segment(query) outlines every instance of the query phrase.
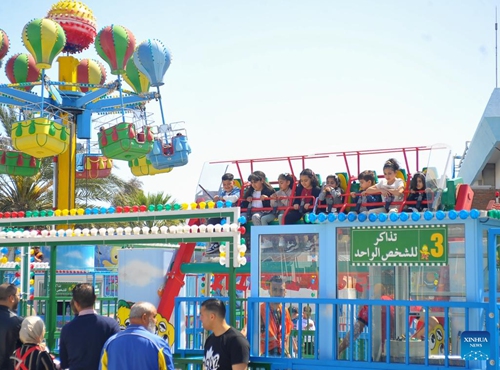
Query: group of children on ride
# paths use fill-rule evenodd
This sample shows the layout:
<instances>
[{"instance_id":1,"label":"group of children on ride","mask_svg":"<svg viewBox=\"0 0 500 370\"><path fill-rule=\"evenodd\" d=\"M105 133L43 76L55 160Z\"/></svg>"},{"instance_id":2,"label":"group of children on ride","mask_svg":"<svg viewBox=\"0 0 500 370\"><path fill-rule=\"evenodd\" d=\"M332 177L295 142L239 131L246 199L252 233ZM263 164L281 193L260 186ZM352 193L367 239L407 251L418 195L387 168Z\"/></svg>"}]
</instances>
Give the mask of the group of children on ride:
<instances>
[{"instance_id":1,"label":"group of children on ride","mask_svg":"<svg viewBox=\"0 0 500 370\"><path fill-rule=\"evenodd\" d=\"M250 184L244 191L243 197L239 206L246 212L247 220L251 220L253 225L268 225L277 218L279 223L287 225L295 224L302 219L307 223L309 213L330 212L346 212L345 204L356 204L350 210L359 213L363 212L374 213L398 212L404 198L405 184L404 180L397 177L397 173L400 168L398 162L392 158L385 162L383 169L384 177L377 182L373 171L367 170L362 172L358 175L359 191L345 194L337 175L328 175L325 183L321 188L317 175L310 169L304 169L300 174L299 180L295 187L295 179L293 175L288 173L281 173L278 178L278 189L276 190L267 182L266 175L261 171L255 171L249 175L248 180ZM424 173L417 172L412 178L407 203L402 211L407 212L422 211L426 206L426 182ZM237 204L242 190L234 184L234 175L227 173L222 176L222 187L218 195L214 196L214 201L223 200ZM298 248L299 241L293 236L284 236L279 238L279 246L290 252ZM305 234L303 247L305 251L313 249L314 241ZM219 248L218 243L213 243L207 250L207 254L216 253ZM265 239L261 244L261 248L265 249L274 247L269 239ZM213 223L218 221L210 219L207 223ZM351 202L347 201L350 194Z\"/></svg>"}]
</instances>

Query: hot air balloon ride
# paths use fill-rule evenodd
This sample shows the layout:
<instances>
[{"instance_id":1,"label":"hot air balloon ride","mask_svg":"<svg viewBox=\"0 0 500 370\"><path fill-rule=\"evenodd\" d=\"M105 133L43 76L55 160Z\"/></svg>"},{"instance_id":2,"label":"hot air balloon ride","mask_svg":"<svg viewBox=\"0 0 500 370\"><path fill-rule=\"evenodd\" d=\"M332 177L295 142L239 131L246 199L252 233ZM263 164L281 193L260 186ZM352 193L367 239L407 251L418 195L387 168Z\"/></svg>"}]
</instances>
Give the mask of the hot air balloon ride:
<instances>
[{"instance_id":1,"label":"hot air balloon ride","mask_svg":"<svg viewBox=\"0 0 500 370\"><path fill-rule=\"evenodd\" d=\"M149 159L148 160L146 156L139 158L135 159L128 162L130 169L133 175L137 177L142 176L150 175L150 176L163 173L168 173L172 171L173 167L168 168L164 169L157 169L154 167Z\"/></svg>"},{"instance_id":2,"label":"hot air balloon ride","mask_svg":"<svg viewBox=\"0 0 500 370\"><path fill-rule=\"evenodd\" d=\"M139 127L133 122L126 122L125 114L125 110L122 104L121 110L122 118L122 122L106 128L102 125L98 134L99 146L103 154L109 158L125 160L129 161L144 156L151 151L154 137L150 127L146 123ZM127 63L133 54L135 46L135 39L133 35L129 30L122 26L116 25L104 27L97 35L95 43L96 50L100 57L108 63L112 74L118 75L118 81L120 85L119 91L120 97L123 101L123 94L120 81L121 81L120 75L125 74Z\"/></svg>"},{"instance_id":3,"label":"hot air balloon ride","mask_svg":"<svg viewBox=\"0 0 500 370\"><path fill-rule=\"evenodd\" d=\"M25 120L14 123L12 127L11 137L14 148L37 158L47 157L61 154L67 150L69 142L69 129L63 122L62 115L58 113L45 111L43 94L45 86L45 69L51 68L53 60L62 50L66 42L65 32L59 24L49 19L43 18L33 20L24 26L23 33L23 43L33 57L36 67L42 70L42 91L41 103L33 107L25 108L25 110L31 109L31 113Z\"/></svg>"},{"instance_id":4,"label":"hot air balloon ride","mask_svg":"<svg viewBox=\"0 0 500 370\"><path fill-rule=\"evenodd\" d=\"M86 151L76 153L76 179L91 179L108 177L111 173L113 165L113 161L100 153L92 153L90 149L93 146L88 139L86 145L80 144L83 147L87 147ZM103 85L106 79L106 71L103 65L97 61L89 59L82 59L79 63L76 69L77 77L77 81L81 92L85 93L93 89L88 86Z\"/></svg>"},{"instance_id":5,"label":"hot air balloon ride","mask_svg":"<svg viewBox=\"0 0 500 370\"><path fill-rule=\"evenodd\" d=\"M188 163L188 157L191 151L185 129L173 129L173 125L183 124L183 122L177 122L173 124L166 124L165 122L159 87L164 85L163 78L171 63L171 55L169 51L159 40L150 39L140 43L134 53L133 59L137 69L145 75L150 82L152 87L157 87L159 97L162 120L162 124L158 128L158 136L153 145L153 150L146 156L155 168L160 169L165 169L178 166L182 166Z\"/></svg>"}]
</instances>

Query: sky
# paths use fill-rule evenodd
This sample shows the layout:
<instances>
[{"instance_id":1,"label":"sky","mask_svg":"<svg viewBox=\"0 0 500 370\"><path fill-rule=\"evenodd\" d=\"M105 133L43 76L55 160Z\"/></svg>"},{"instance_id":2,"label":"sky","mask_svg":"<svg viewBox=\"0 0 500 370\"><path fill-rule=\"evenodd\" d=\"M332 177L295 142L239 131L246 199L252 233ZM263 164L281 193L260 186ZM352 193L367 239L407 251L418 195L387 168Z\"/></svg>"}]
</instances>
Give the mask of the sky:
<instances>
[{"instance_id":1,"label":"sky","mask_svg":"<svg viewBox=\"0 0 500 370\"><path fill-rule=\"evenodd\" d=\"M466 141L471 140L495 84L495 11L498 1L476 0L405 1L269 0L240 1L234 0L120 0L86 0L85 4L93 10L99 29L112 24L121 24L133 32L138 43L149 38L159 39L170 49L173 59L161 91L166 122L184 121L192 151L187 166L174 168L171 173L140 178L147 192L165 191L181 202L191 202L204 163L209 161L311 154L317 153L427 145L445 143L450 146L453 154L463 154ZM26 52L21 39L21 30L30 19L44 17L55 0L19 0L15 3L0 1L0 26L12 41L9 56L17 52ZM132 177L126 162L115 161L119 168L116 172L124 178ZM154 113L156 124L161 122L159 104L151 101L146 109ZM345 171L343 163L331 162L324 171L330 173ZM99 59L92 45L88 50L75 57ZM381 171L384 158L364 165ZM0 83L9 83L4 73L0 73ZM115 78L108 73L108 82ZM223 174L213 174L217 180Z\"/></svg>"}]
</instances>

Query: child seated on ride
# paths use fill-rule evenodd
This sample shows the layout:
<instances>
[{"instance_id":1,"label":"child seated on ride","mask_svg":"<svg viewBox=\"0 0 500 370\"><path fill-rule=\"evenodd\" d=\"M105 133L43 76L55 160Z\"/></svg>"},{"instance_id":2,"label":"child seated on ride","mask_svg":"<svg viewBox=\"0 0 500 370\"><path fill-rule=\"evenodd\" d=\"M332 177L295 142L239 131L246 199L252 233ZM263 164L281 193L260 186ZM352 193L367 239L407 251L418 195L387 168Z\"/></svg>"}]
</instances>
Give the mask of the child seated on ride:
<instances>
[{"instance_id":1,"label":"child seated on ride","mask_svg":"<svg viewBox=\"0 0 500 370\"><path fill-rule=\"evenodd\" d=\"M162 151L164 155L169 155L173 154L172 151L172 145L166 142L162 142L160 139L160 142L162 146Z\"/></svg>"},{"instance_id":2,"label":"child seated on ride","mask_svg":"<svg viewBox=\"0 0 500 370\"><path fill-rule=\"evenodd\" d=\"M374 203L381 203L382 199L380 194L367 194L366 191L368 188L372 187L375 182L375 175L373 171L369 170L365 170L358 175L359 187L359 193L351 192L352 202L356 204L354 211L357 213L365 212L380 206L364 206L361 204Z\"/></svg>"},{"instance_id":3,"label":"child seated on ride","mask_svg":"<svg viewBox=\"0 0 500 370\"><path fill-rule=\"evenodd\" d=\"M321 203L319 204L325 204L322 202L326 202L326 212L328 213L332 212L337 212L337 208L332 207L335 205L342 204L343 202L342 195L343 191L340 187L340 183L339 178L335 175L328 175L326 179L326 184L324 184L321 192L318 198Z\"/></svg>"},{"instance_id":4,"label":"child seated on ride","mask_svg":"<svg viewBox=\"0 0 500 370\"><path fill-rule=\"evenodd\" d=\"M308 219L305 216L314 211L314 205L321 192L318 180L314 172L310 169L304 169L300 174L300 181L296 188L294 196L293 208L289 210L285 217L284 225L294 224L304 217L304 223ZM291 252L299 248L297 236L292 240L286 238L280 239L279 244L280 247L285 247L285 252ZM313 235L304 234L304 243L303 248L305 251L309 251L314 247Z\"/></svg>"},{"instance_id":5,"label":"child seated on ride","mask_svg":"<svg viewBox=\"0 0 500 370\"><path fill-rule=\"evenodd\" d=\"M377 183L366 190L366 193L373 194L381 193L382 198L382 202L385 202L385 206L372 209L368 212L373 213L398 212L400 206L392 204L394 202L399 202L403 200L404 185L404 181L396 177L396 172L400 169L398 162L393 157L385 162L383 169L384 174L384 178Z\"/></svg>"},{"instance_id":6,"label":"child seated on ride","mask_svg":"<svg viewBox=\"0 0 500 370\"><path fill-rule=\"evenodd\" d=\"M217 195L213 197L213 202L222 201L230 201L234 205L236 205L240 196L241 191L240 188L234 185L234 175L230 173L225 173L222 177L222 186ZM218 253L220 246L218 242L212 242L206 251L206 254ZM207 220L207 224L211 225L220 224L222 218L210 218Z\"/></svg>"},{"instance_id":7,"label":"child seated on ride","mask_svg":"<svg viewBox=\"0 0 500 370\"><path fill-rule=\"evenodd\" d=\"M403 210L405 212L422 212L427 206L423 202L427 200L426 185L426 179L424 174L417 172L413 176L410 183L410 193L407 198L407 201L417 202L414 204L407 204Z\"/></svg>"},{"instance_id":8,"label":"child seated on ride","mask_svg":"<svg viewBox=\"0 0 500 370\"><path fill-rule=\"evenodd\" d=\"M261 218L272 213L272 211L258 211L254 213L251 209L258 208L267 208L271 207L270 202L270 196L275 193L274 188L268 183L264 177L256 171L248 176L248 180L252 185L246 189L243 197L244 199L241 204L241 208L247 208L247 217L251 217L253 225L261 225Z\"/></svg>"},{"instance_id":9,"label":"child seated on ride","mask_svg":"<svg viewBox=\"0 0 500 370\"><path fill-rule=\"evenodd\" d=\"M304 169L300 174L300 182L297 186L294 194L295 198L293 204L293 209L290 210L285 217L285 224L287 225L296 223L305 215L313 211L315 200L321 194L321 189L319 186L318 180L314 172L310 169Z\"/></svg>"},{"instance_id":10,"label":"child seated on ride","mask_svg":"<svg viewBox=\"0 0 500 370\"><path fill-rule=\"evenodd\" d=\"M256 208L270 208L270 196L275 193L274 189L266 180L265 174L260 171L255 171L249 175L248 180L251 185L245 190L241 207L242 209L247 208L246 216L248 221L251 218L253 225L262 225L261 219L272 214L272 210L266 210L252 211ZM262 239L261 248L265 249L274 247L268 239ZM242 235L246 242L247 247L251 245L249 232ZM274 215L272 217L274 220Z\"/></svg>"},{"instance_id":11,"label":"child seated on ride","mask_svg":"<svg viewBox=\"0 0 500 370\"><path fill-rule=\"evenodd\" d=\"M254 225L267 225L276 219L277 217L280 224L281 224L282 215L284 214L284 210L278 210L278 207L287 207L290 200L284 197L290 197L292 191L291 187L293 182L293 175L286 173L282 173L284 174L280 174L278 178L279 190L274 193L270 194L270 205L273 209L273 211L261 216L259 220L252 218Z\"/></svg>"}]
</instances>

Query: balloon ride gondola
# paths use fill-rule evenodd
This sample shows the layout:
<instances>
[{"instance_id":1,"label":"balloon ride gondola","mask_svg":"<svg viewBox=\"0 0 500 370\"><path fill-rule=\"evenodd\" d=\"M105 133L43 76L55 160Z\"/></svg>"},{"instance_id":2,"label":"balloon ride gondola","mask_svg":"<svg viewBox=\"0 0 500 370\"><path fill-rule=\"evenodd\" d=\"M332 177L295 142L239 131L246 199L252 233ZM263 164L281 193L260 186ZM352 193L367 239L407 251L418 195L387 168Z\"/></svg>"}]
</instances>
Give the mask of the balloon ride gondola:
<instances>
[{"instance_id":1,"label":"balloon ride gondola","mask_svg":"<svg viewBox=\"0 0 500 370\"><path fill-rule=\"evenodd\" d=\"M38 158L53 156L64 153L68 147L70 135L69 129L60 117L67 115L63 112L55 112L45 106L43 96L40 104L35 104L35 107L23 108L25 115L25 119L13 124L11 134L13 148ZM10 80L16 79L20 69L26 66L23 79L30 81L38 79L37 68L42 70L41 82L42 86L42 95L45 85L45 69L51 68L53 59L61 52L67 42L64 30L58 23L46 18L33 20L24 26L22 36L24 44L35 61L35 67L31 58L27 58L21 54L13 56L7 66L7 74ZM39 42L42 34L44 37L43 42Z\"/></svg>"},{"instance_id":2,"label":"balloon ride gondola","mask_svg":"<svg viewBox=\"0 0 500 370\"><path fill-rule=\"evenodd\" d=\"M160 170L172 167L177 167L185 165L188 163L188 157L191 151L185 130L173 130L171 126L182 122L165 125L158 126L159 136L154 142L152 151L147 155L148 160L152 163L153 167Z\"/></svg>"},{"instance_id":3,"label":"balloon ride gondola","mask_svg":"<svg viewBox=\"0 0 500 370\"><path fill-rule=\"evenodd\" d=\"M128 162L130 169L133 175L138 176L143 176L150 175L150 176L163 173L168 173L172 171L173 167L162 169L157 169L152 165L151 161L145 156L140 158L135 159Z\"/></svg>"},{"instance_id":4,"label":"balloon ride gondola","mask_svg":"<svg viewBox=\"0 0 500 370\"><path fill-rule=\"evenodd\" d=\"M100 154L88 153L76 153L76 179L91 179L104 178L108 177L111 173L113 166L113 160L104 156Z\"/></svg>"},{"instance_id":5,"label":"balloon ride gondola","mask_svg":"<svg viewBox=\"0 0 500 370\"><path fill-rule=\"evenodd\" d=\"M102 152L106 157L114 159L127 160L127 161L145 156L145 155L151 151L153 144L153 135L149 126L144 126L140 132L137 132L135 125L132 123L122 122L111 127L100 130L98 134L99 146Z\"/></svg>"},{"instance_id":6,"label":"balloon ride gondola","mask_svg":"<svg viewBox=\"0 0 500 370\"><path fill-rule=\"evenodd\" d=\"M58 119L51 119L43 116L31 118L21 121L15 122L12 127L11 136L14 148L37 158L41 158L59 155L67 150L69 143L69 128Z\"/></svg>"},{"instance_id":7,"label":"balloon ride gondola","mask_svg":"<svg viewBox=\"0 0 500 370\"><path fill-rule=\"evenodd\" d=\"M178 130L174 132L172 128L172 124L166 125L163 113L161 98L159 99L162 115L162 125L158 127L160 137L154 141L152 150L146 157L156 169L160 170L184 165L188 163L188 156L191 151L186 135L185 130ZM163 78L171 63L171 55L169 51L160 41L152 39L148 39L139 44L133 55L133 61L139 72L146 76L152 87L157 87L159 95L159 87L164 85Z\"/></svg>"},{"instance_id":8,"label":"balloon ride gondola","mask_svg":"<svg viewBox=\"0 0 500 370\"><path fill-rule=\"evenodd\" d=\"M28 177L33 176L40 171L40 160L34 157L24 153L18 151L2 149L0 151L0 174L5 174L13 176L24 176Z\"/></svg>"},{"instance_id":9,"label":"balloon ride gondola","mask_svg":"<svg viewBox=\"0 0 500 370\"><path fill-rule=\"evenodd\" d=\"M152 149L153 135L149 126L144 125L141 130L137 129L134 123L126 122L125 117L125 111L122 106L122 121L115 125L107 128L101 127L98 136L99 147L104 155L109 158L125 160L131 160L145 156ZM129 30L122 26L116 25L112 25L102 29L97 35L95 44L97 53L109 64L112 74L117 75L120 83L120 75L125 74L127 63L132 56L135 48L135 39L133 35ZM122 90L120 85L119 94L122 99Z\"/></svg>"}]
</instances>

